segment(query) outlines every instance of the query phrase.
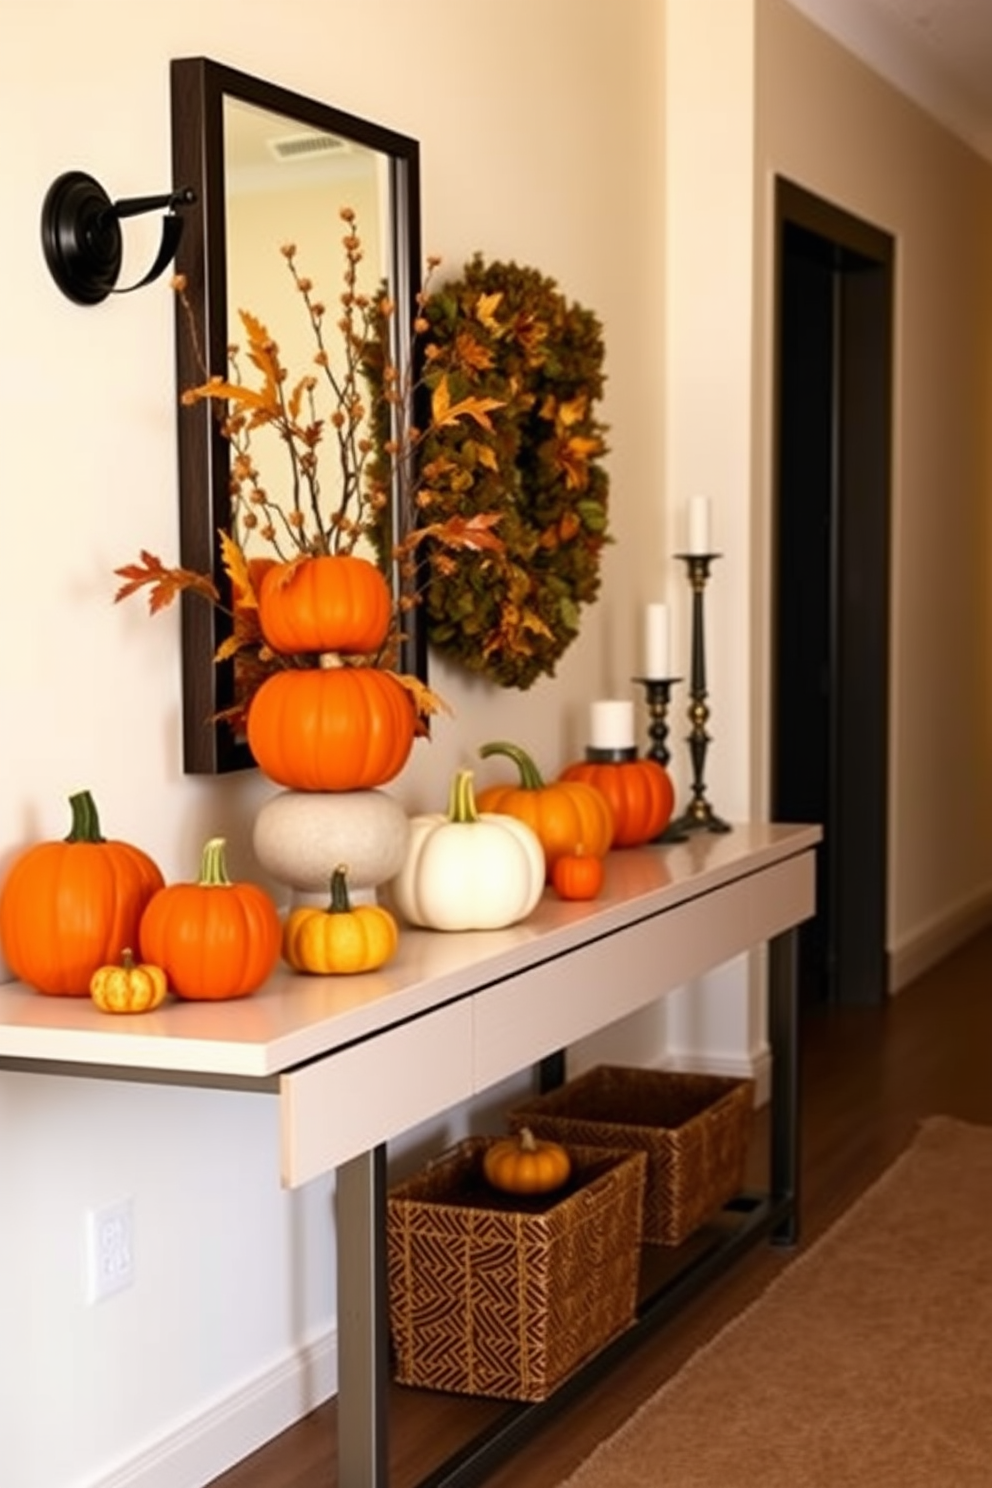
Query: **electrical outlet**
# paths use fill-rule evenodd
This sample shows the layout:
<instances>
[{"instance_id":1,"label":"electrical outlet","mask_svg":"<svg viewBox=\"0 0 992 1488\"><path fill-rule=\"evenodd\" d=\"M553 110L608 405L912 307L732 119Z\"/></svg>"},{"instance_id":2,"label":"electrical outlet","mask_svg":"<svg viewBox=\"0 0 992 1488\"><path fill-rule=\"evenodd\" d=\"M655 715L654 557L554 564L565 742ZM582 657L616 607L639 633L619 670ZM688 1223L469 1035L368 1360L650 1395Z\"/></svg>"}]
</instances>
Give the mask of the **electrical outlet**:
<instances>
[{"instance_id":1,"label":"electrical outlet","mask_svg":"<svg viewBox=\"0 0 992 1488\"><path fill-rule=\"evenodd\" d=\"M100 1209L88 1210L86 1217L86 1248L87 1260L86 1289L87 1301L92 1304L129 1287L134 1280L133 1215L133 1201L129 1198L116 1204Z\"/></svg>"}]
</instances>

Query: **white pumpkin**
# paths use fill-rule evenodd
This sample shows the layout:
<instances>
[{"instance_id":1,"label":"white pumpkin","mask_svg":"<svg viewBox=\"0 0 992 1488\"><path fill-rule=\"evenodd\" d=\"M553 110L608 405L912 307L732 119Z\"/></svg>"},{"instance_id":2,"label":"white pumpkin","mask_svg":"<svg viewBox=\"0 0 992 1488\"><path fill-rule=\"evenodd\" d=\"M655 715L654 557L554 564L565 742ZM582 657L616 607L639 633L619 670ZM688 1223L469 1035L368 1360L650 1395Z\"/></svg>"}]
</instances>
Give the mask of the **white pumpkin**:
<instances>
[{"instance_id":1,"label":"white pumpkin","mask_svg":"<svg viewBox=\"0 0 992 1488\"><path fill-rule=\"evenodd\" d=\"M461 770L453 778L448 812L414 816L410 823L410 843L405 863L391 884L392 898L399 913L411 924L442 931L498 929L526 918L538 903L545 885L546 867L544 852L537 834L524 823L508 815L479 813L475 802L472 770Z\"/></svg>"}]
</instances>

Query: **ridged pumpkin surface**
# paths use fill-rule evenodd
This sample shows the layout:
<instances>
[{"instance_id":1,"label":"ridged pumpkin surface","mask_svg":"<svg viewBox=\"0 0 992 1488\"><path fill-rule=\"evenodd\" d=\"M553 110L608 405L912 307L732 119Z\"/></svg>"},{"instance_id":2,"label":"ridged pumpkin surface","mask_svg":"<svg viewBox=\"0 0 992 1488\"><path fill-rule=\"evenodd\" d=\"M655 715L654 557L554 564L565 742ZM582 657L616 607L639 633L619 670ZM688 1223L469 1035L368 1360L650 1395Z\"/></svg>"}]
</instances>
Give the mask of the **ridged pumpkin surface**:
<instances>
[{"instance_id":1,"label":"ridged pumpkin surface","mask_svg":"<svg viewBox=\"0 0 992 1488\"><path fill-rule=\"evenodd\" d=\"M5 958L15 975L44 994L88 997L91 977L100 966L118 960L124 948L137 943L139 921L146 904L163 883L162 874L151 858L135 845L101 838L96 810L88 791L72 796L73 828L67 840L42 842L27 849L12 865L0 894L0 940Z\"/></svg>"},{"instance_id":2,"label":"ridged pumpkin surface","mask_svg":"<svg viewBox=\"0 0 992 1488\"><path fill-rule=\"evenodd\" d=\"M349 791L375 788L391 780L405 765L412 747L417 722L413 703L405 688L391 673L370 667L334 667L283 671L268 678L254 696L248 713L247 736L255 760L267 776L289 789L309 791Z\"/></svg>"},{"instance_id":3,"label":"ridged pumpkin surface","mask_svg":"<svg viewBox=\"0 0 992 1488\"><path fill-rule=\"evenodd\" d=\"M674 790L668 772L655 760L646 758L613 763L588 761L575 762L561 773L561 780L583 781L596 787L606 798L612 810L615 824L613 847L637 846L651 841L667 828L674 807Z\"/></svg>"},{"instance_id":4,"label":"ridged pumpkin surface","mask_svg":"<svg viewBox=\"0 0 992 1488\"><path fill-rule=\"evenodd\" d=\"M279 959L282 929L276 908L268 894L255 883L229 881L226 870L223 839L212 839L205 845L199 881L169 884L151 898L140 923L140 943L142 960L161 966L173 991L180 997L195 1000L229 1000L251 994L266 980Z\"/></svg>"},{"instance_id":5,"label":"ridged pumpkin surface","mask_svg":"<svg viewBox=\"0 0 992 1488\"><path fill-rule=\"evenodd\" d=\"M555 862L560 856L574 853L579 846L592 857L601 858L609 849L614 839L614 822L611 806L599 790L583 781L544 781L530 756L518 746L501 741L482 746L479 752L484 757L502 754L516 762L521 777L516 784L492 784L478 793L477 803L479 811L511 815L523 822L536 833L544 849L549 880Z\"/></svg>"},{"instance_id":6,"label":"ridged pumpkin surface","mask_svg":"<svg viewBox=\"0 0 992 1488\"><path fill-rule=\"evenodd\" d=\"M330 652L371 654L377 652L388 635L392 612L392 599L385 577L373 562L353 555L311 557L292 564L274 564L265 572L258 591L259 619L264 639L273 650L286 654Z\"/></svg>"}]
</instances>

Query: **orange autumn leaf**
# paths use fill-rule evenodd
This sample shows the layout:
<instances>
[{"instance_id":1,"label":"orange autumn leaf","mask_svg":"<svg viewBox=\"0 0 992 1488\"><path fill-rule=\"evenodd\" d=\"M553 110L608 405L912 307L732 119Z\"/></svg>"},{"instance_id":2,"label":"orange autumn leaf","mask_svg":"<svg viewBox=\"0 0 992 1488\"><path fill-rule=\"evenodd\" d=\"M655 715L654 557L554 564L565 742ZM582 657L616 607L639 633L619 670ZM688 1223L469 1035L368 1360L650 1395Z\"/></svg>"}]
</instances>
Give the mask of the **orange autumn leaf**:
<instances>
[{"instance_id":1,"label":"orange autumn leaf","mask_svg":"<svg viewBox=\"0 0 992 1488\"><path fill-rule=\"evenodd\" d=\"M418 719L424 719L436 713L444 713L451 716L452 710L448 703L438 694L412 674L400 673L393 673L395 680L399 682L409 694L413 703ZM425 732L421 727L420 732Z\"/></svg>"},{"instance_id":2,"label":"orange autumn leaf","mask_svg":"<svg viewBox=\"0 0 992 1488\"><path fill-rule=\"evenodd\" d=\"M280 411L268 388L260 391L224 379L218 376L199 386L184 391L181 402L188 406L195 402L206 399L230 401L244 410L254 410L257 414L269 417L277 416Z\"/></svg>"},{"instance_id":3,"label":"orange autumn leaf","mask_svg":"<svg viewBox=\"0 0 992 1488\"><path fill-rule=\"evenodd\" d=\"M464 331L455 336L454 359L461 366L475 372L489 371L493 366L494 360L492 352L470 333Z\"/></svg>"},{"instance_id":4,"label":"orange autumn leaf","mask_svg":"<svg viewBox=\"0 0 992 1488\"><path fill-rule=\"evenodd\" d=\"M597 438L574 435L560 442L556 451L556 465L565 474L567 488L572 490L584 489L588 482L588 469L589 459L602 452L602 442Z\"/></svg>"},{"instance_id":5,"label":"orange autumn leaf","mask_svg":"<svg viewBox=\"0 0 992 1488\"><path fill-rule=\"evenodd\" d=\"M465 416L471 418L481 427L490 432L493 426L487 414L505 405L502 399L467 397L455 403L451 402L447 378L443 376L432 394L431 407L432 423L436 429L456 423Z\"/></svg>"},{"instance_id":6,"label":"orange autumn leaf","mask_svg":"<svg viewBox=\"0 0 992 1488\"><path fill-rule=\"evenodd\" d=\"M475 311L476 317L481 325L488 331L495 333L501 329L495 317L495 312L498 308L503 298L503 290L487 294L480 294L476 302Z\"/></svg>"},{"instance_id":7,"label":"orange autumn leaf","mask_svg":"<svg viewBox=\"0 0 992 1488\"><path fill-rule=\"evenodd\" d=\"M500 536L492 530L501 519L502 513L487 512L474 514L467 517L456 514L439 523L428 524L417 530L417 540L427 537L433 538L447 548L502 552L506 546Z\"/></svg>"},{"instance_id":8,"label":"orange autumn leaf","mask_svg":"<svg viewBox=\"0 0 992 1488\"><path fill-rule=\"evenodd\" d=\"M126 581L115 592L114 603L119 602L143 588L149 588L149 611L154 614L171 604L179 593L186 591L196 592L215 603L219 603L219 596L215 586L209 576L179 567L166 567L156 555L142 549L139 563L125 565L114 570L116 575Z\"/></svg>"},{"instance_id":9,"label":"orange autumn leaf","mask_svg":"<svg viewBox=\"0 0 992 1488\"><path fill-rule=\"evenodd\" d=\"M244 608L257 608L257 598L246 558L240 546L234 542L226 531L221 530L219 534L222 564L231 581L236 604Z\"/></svg>"}]
</instances>

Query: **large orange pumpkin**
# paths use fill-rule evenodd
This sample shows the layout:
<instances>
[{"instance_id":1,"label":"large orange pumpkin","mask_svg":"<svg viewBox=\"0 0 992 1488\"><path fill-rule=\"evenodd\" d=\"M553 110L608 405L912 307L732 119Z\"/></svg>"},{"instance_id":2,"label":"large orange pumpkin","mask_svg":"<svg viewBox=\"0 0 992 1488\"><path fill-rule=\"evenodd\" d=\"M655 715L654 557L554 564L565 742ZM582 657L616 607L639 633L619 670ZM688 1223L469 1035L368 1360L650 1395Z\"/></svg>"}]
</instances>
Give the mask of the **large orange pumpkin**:
<instances>
[{"instance_id":1,"label":"large orange pumpkin","mask_svg":"<svg viewBox=\"0 0 992 1488\"><path fill-rule=\"evenodd\" d=\"M570 764L561 774L561 779L576 782L583 781L596 787L607 799L613 812L615 824L614 847L634 846L652 841L662 833L670 821L674 804L674 791L669 774L656 760L643 758L613 762L587 760Z\"/></svg>"},{"instance_id":2,"label":"large orange pumpkin","mask_svg":"<svg viewBox=\"0 0 992 1488\"><path fill-rule=\"evenodd\" d=\"M275 651L288 654L316 652L377 653L388 635L392 614L392 597L383 573L372 561L352 555L310 557L292 563L272 565L262 579L258 594L260 626L266 642Z\"/></svg>"},{"instance_id":3,"label":"large orange pumpkin","mask_svg":"<svg viewBox=\"0 0 992 1488\"><path fill-rule=\"evenodd\" d=\"M524 822L536 833L544 849L549 880L555 861L562 855L574 853L579 845L594 858L601 858L609 849L614 837L614 823L612 810L606 798L596 787L580 781L546 783L530 755L517 745L502 740L481 745L480 756L506 755L516 764L519 774L518 783L488 786L477 794L478 810L511 815Z\"/></svg>"},{"instance_id":4,"label":"large orange pumpkin","mask_svg":"<svg viewBox=\"0 0 992 1488\"><path fill-rule=\"evenodd\" d=\"M272 972L280 955L282 927L273 901L261 887L249 882L232 882L227 874L224 838L213 838L204 846L199 879L192 883L174 883L160 889L150 900L141 919L139 934L142 960L161 966L173 991L180 997L193 1000L228 1000L254 992Z\"/></svg>"},{"instance_id":5,"label":"large orange pumpkin","mask_svg":"<svg viewBox=\"0 0 992 1488\"><path fill-rule=\"evenodd\" d=\"M254 758L265 774L286 788L307 791L348 791L374 788L389 781L403 768L410 754L416 727L416 711L407 689L391 673L371 667L336 667L285 670L266 679L253 697L248 713L247 736Z\"/></svg>"},{"instance_id":6,"label":"large orange pumpkin","mask_svg":"<svg viewBox=\"0 0 992 1488\"><path fill-rule=\"evenodd\" d=\"M88 997L91 977L100 966L118 960L124 948L136 943L141 915L150 898L164 883L162 874L150 857L136 846L102 837L96 806L88 790L71 796L72 826L65 840L39 843L27 849L12 866L0 893L0 940L4 956L15 975L45 994Z\"/></svg>"}]
</instances>

